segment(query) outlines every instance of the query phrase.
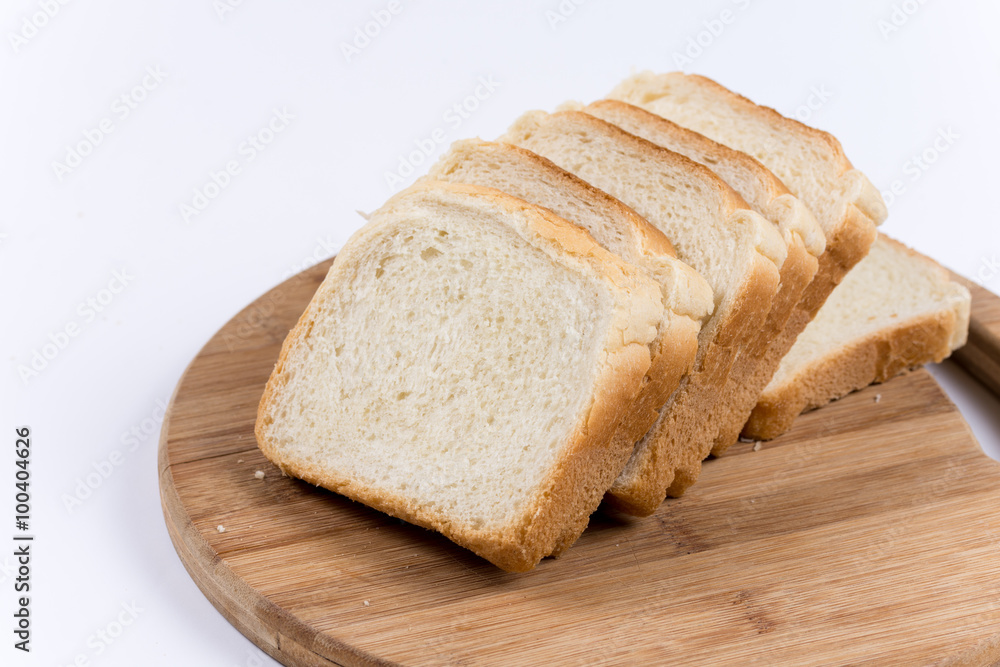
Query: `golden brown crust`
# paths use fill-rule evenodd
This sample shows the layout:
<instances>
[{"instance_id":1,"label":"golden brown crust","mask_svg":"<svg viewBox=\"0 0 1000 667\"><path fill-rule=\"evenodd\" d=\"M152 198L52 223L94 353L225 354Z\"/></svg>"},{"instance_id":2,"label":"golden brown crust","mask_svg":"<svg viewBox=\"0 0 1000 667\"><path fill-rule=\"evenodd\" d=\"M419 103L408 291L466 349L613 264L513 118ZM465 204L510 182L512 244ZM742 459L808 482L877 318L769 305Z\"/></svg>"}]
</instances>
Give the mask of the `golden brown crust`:
<instances>
[{"instance_id":1,"label":"golden brown crust","mask_svg":"<svg viewBox=\"0 0 1000 667\"><path fill-rule=\"evenodd\" d=\"M604 389L596 394L590 419L576 436L566 455L547 478L534 513L529 515L522 541L527 542L529 527L537 536L538 548L532 553L540 558L571 546L585 529L591 515L597 508L606 490L613 482L631 454L631 443L613 443L612 437L635 397L638 382L634 374L620 374L603 376L597 385ZM622 359L619 364L626 367L637 365L635 360ZM642 375L648 366L648 358L642 367Z\"/></svg>"},{"instance_id":2,"label":"golden brown crust","mask_svg":"<svg viewBox=\"0 0 1000 667\"><path fill-rule=\"evenodd\" d=\"M655 426L637 447L625 471L609 492L607 500L626 511L642 515L652 512L662 501L675 474L671 466L678 462L684 465L683 475L694 477L702 459L709 453L715 432L708 420L709 412L738 353L756 334L770 308L780 280L778 266L786 259L787 247L780 234L772 225L750 210L741 196L709 169L688 158L625 131L612 124L584 112L571 110L549 114L530 112L517 120L502 140L529 146L542 129L584 133L606 137L635 154L645 155L699 181L705 193L718 208L717 219L723 224L744 227L754 240L755 256L737 293L727 296L708 333L703 331L696 369L661 412L657 424L670 423L674 433Z\"/></svg>"},{"instance_id":3,"label":"golden brown crust","mask_svg":"<svg viewBox=\"0 0 1000 667\"><path fill-rule=\"evenodd\" d=\"M780 130L784 134L798 137L804 144L819 145L829 158L836 172L837 186L843 193L843 209L834 213L814 211L818 216L822 213L831 214L824 227L826 234L826 251L820 257L815 277L802 296L802 301L791 314L783 331L772 340L761 360L761 368L776 368L802 332L849 270L865 257L876 237L876 226L886 218L887 211L877 191L866 178L854 169L837 139L830 134L785 117L773 109L759 105L703 76L678 73L661 75L640 75L638 79L658 79L662 82L682 78L725 100L725 104L747 118L754 118L762 125ZM728 431L717 442L715 452L721 453L733 437ZM755 418L758 423L765 417L762 408ZM650 91L651 99L658 94Z\"/></svg>"},{"instance_id":4,"label":"golden brown crust","mask_svg":"<svg viewBox=\"0 0 1000 667\"><path fill-rule=\"evenodd\" d=\"M747 437L759 440L770 440L788 431L802 412L820 407L871 384L884 382L907 370L932 362L939 362L951 353L950 342L956 326L956 316L952 310L946 309L903 322L850 343L803 368L779 387L768 392L757 406L744 430Z\"/></svg>"},{"instance_id":5,"label":"golden brown crust","mask_svg":"<svg viewBox=\"0 0 1000 667\"><path fill-rule=\"evenodd\" d=\"M666 148L682 154L710 169L705 163L722 162L730 162L747 173L756 175L755 186L770 200L789 193L787 187L776 177L753 157L714 141L697 132L681 126L668 119L626 102L610 99L605 99L592 102L581 110L618 125L616 120L629 119L638 124L646 125L672 140L671 144L659 144Z\"/></svg>"},{"instance_id":6,"label":"golden brown crust","mask_svg":"<svg viewBox=\"0 0 1000 667\"><path fill-rule=\"evenodd\" d=\"M650 254L663 255L676 258L676 251L668 238L648 221L622 202L574 175L562 169L546 158L533 152L515 145L501 142L490 142L477 139L467 139L454 142L449 153L455 153L455 160L460 160L463 152L473 150L496 152L514 157L519 161L529 163L552 183L582 199L588 201L614 219L619 219L633 228L642 242L644 251ZM440 162L430 170L427 180L447 180L449 164ZM442 160L447 160L450 154L446 154Z\"/></svg>"},{"instance_id":7,"label":"golden brown crust","mask_svg":"<svg viewBox=\"0 0 1000 667\"><path fill-rule=\"evenodd\" d=\"M336 289L342 261L335 261L323 284L284 343L276 365L261 400L255 431L261 451L285 472L341 494L412 523L438 531L507 571L526 571L551 552L568 527L584 523L631 453L631 449L609 447L612 435L639 390L650 363L647 342L628 342L619 332L616 344L605 348L606 358L595 385L588 414L569 437L562 455L535 495L536 501L524 510L520 520L499 529L480 529L454 523L450 518L418 505L408 498L365 485L317 466L283 458L269 435L272 401L287 383L284 367L292 350L308 336L325 293ZM526 217L528 231L540 237L530 242L548 241L569 255L585 261L616 290L620 308L635 307L636 329L642 329L660 321L660 313L641 303L644 298L659 300L659 287L635 268L603 249L584 231L546 211L488 188L431 182L417 186L396 197L404 197L425 190L441 190L485 199L511 213L518 212ZM341 255L351 252L346 246Z\"/></svg>"},{"instance_id":8,"label":"golden brown crust","mask_svg":"<svg viewBox=\"0 0 1000 667\"><path fill-rule=\"evenodd\" d=\"M432 169L428 178L488 186L496 180L465 180L454 175L460 165L468 163L474 153L495 161L499 170L512 163L536 179L542 179L603 212L606 218L636 241L635 254L630 256L638 263L661 267L672 274L663 286L665 296L678 301L691 299L677 293L683 287L676 283L683 277L678 274L684 270L692 274L692 279L704 282L694 271L677 260L672 246L663 233L618 200L562 169L548 159L515 145L477 140L465 140L454 143L449 152ZM625 415L614 436L615 443L630 447L645 434L657 418L659 410L678 386L682 377L689 371L694 361L701 322L679 314L671 314L672 302L666 304L664 320L657 338L651 346L652 362L641 391L632 409ZM705 299L710 300L710 288L705 284Z\"/></svg>"},{"instance_id":9,"label":"golden brown crust","mask_svg":"<svg viewBox=\"0 0 1000 667\"><path fill-rule=\"evenodd\" d=\"M698 349L698 336L701 326L699 322L683 316L672 315L666 330L660 336L661 347L654 357L647 377L652 378L648 384L657 386L655 390L646 390L641 393L624 419L615 435L615 441L629 450L643 437L657 420L660 410L679 387L682 379L693 369Z\"/></svg>"},{"instance_id":10,"label":"golden brown crust","mask_svg":"<svg viewBox=\"0 0 1000 667\"><path fill-rule=\"evenodd\" d=\"M799 336L814 318L836 287L853 267L867 255L877 236L877 231L873 222L857 208L852 205L848 207L848 215L836 236L828 237L827 250L819 259L818 271L789 320L783 332L771 341L762 358L762 363L776 370ZM771 439L762 437L763 433L780 434L787 430L801 410L794 413L789 409L778 419L776 406L773 402L766 406L759 403L752 411L742 431L743 437L759 439ZM771 419L777 420L769 425Z\"/></svg>"},{"instance_id":11,"label":"golden brown crust","mask_svg":"<svg viewBox=\"0 0 1000 667\"><path fill-rule=\"evenodd\" d=\"M720 456L733 444L737 442L741 431L762 393L779 366L781 358L767 353L774 339L782 336L801 298L816 274L819 262L805 247L801 239L796 235L789 249L788 257L781 270L781 286L766 320L752 346L737 359L721 397L713 411L713 421L719 429L711 450L712 455ZM669 495L681 494L686 489L676 484Z\"/></svg>"},{"instance_id":12,"label":"golden brown crust","mask_svg":"<svg viewBox=\"0 0 1000 667\"><path fill-rule=\"evenodd\" d=\"M657 423L636 450L626 469L631 472L620 477L608 493L607 500L625 511L641 515L649 514L662 502L674 474L673 466L680 465L682 479L695 479L702 459L708 455L715 433L709 414L735 358L756 334L770 309L780 278L777 266L785 260L787 248L778 231L769 223L750 211L742 197L709 169L688 158L629 133L612 124L581 111L561 111L550 115L549 122L565 121L567 125L606 136L634 151L671 165L704 185L719 206L719 219L731 224L754 226L757 243L755 260L739 292L728 299L725 312L719 316L711 334L702 338L700 357L695 373L689 376L668 405L664 406ZM515 140L523 134L529 135L542 117L529 114L515 124L510 134Z\"/></svg>"},{"instance_id":13,"label":"golden brown crust","mask_svg":"<svg viewBox=\"0 0 1000 667\"><path fill-rule=\"evenodd\" d=\"M758 253L771 259L776 266L780 266L788 252L780 233L753 211L737 192L708 168L678 153L662 147L626 131L615 125L582 111L568 110L549 114L539 111L527 112L517 119L500 141L520 145L530 143L535 131L547 125L565 132L583 133L588 131L596 135L605 137L636 154L641 154L675 171L699 182L703 187L702 195L713 199L718 204L719 218L754 228L754 248Z\"/></svg>"},{"instance_id":14,"label":"golden brown crust","mask_svg":"<svg viewBox=\"0 0 1000 667\"><path fill-rule=\"evenodd\" d=\"M841 143L831 134L782 115L772 108L760 105L708 78L700 75L673 73L669 76L684 76L727 98L745 114L758 117L764 124L780 128L785 133L799 136L803 142L818 142L823 145L832 161L837 164L838 176L845 182L844 187L854 190L852 199L847 203L836 229L825 229L829 242L833 236L833 252L846 271L863 258L874 241L875 227L883 222L887 214L885 205L878 193L854 168L844 152ZM857 241L870 238L860 257L856 257Z\"/></svg>"},{"instance_id":15,"label":"golden brown crust","mask_svg":"<svg viewBox=\"0 0 1000 667\"><path fill-rule=\"evenodd\" d=\"M672 79L685 79L722 98L725 104L747 117L756 119L762 125L778 129L784 134L798 137L804 144L821 145L836 168L837 186L845 196L843 210L838 212L823 225L828 241L834 245L833 251L837 262L845 267L845 272L865 255L870 244L856 257L857 241L865 237L874 240L874 227L884 221L888 211L877 190L861 173L856 170L846 156L839 141L830 134L784 116L771 108L760 105L704 76L675 72L659 75L647 72L625 81L611 95L629 97L621 91L629 86L646 87L653 81L659 81L660 91ZM827 296L818 284L813 293L807 293L806 298L822 303ZM650 92L648 103L663 95ZM834 276L834 284L839 283L842 276ZM860 225L861 229L853 229L852 225ZM821 272L831 270L821 266ZM819 218L822 212L813 211Z\"/></svg>"},{"instance_id":16,"label":"golden brown crust","mask_svg":"<svg viewBox=\"0 0 1000 667\"><path fill-rule=\"evenodd\" d=\"M798 233L811 253L818 256L825 250L825 236L818 222L804 206L797 201L780 179L754 157L715 141L699 133L640 107L618 100L604 99L582 108L585 112L590 113L668 149L678 152L707 167L742 194L747 203L776 225L788 243L792 242L791 234ZM788 210L794 206L798 210Z\"/></svg>"},{"instance_id":17,"label":"golden brown crust","mask_svg":"<svg viewBox=\"0 0 1000 667\"><path fill-rule=\"evenodd\" d=\"M739 181L747 200L781 230L788 245L788 255L780 269L780 287L765 322L736 360L713 407L710 421L717 430L711 453L719 455L737 440L742 427L777 367L777 363L761 364L761 358L770 341L782 332L803 292L816 274L819 263L806 247L800 232L820 238L820 242L811 244L821 252L826 241L818 224L802 206L792 211L789 202L776 200L792 197L783 183L754 158L725 146L662 117L625 102L614 100L602 100L586 106L584 110L667 149L675 150L708 167L736 188ZM670 495L680 495L695 475L686 470L671 487Z\"/></svg>"},{"instance_id":18,"label":"golden brown crust","mask_svg":"<svg viewBox=\"0 0 1000 667\"><path fill-rule=\"evenodd\" d=\"M676 152L660 147L653 143L625 131L615 125L582 111L559 111L549 115L555 119L566 118L600 133L612 135L616 140L632 146L644 152L657 155L657 159L671 163L675 168L690 172L712 189L716 196L724 202L723 206L730 210L750 208L739 194L706 167Z\"/></svg>"},{"instance_id":19,"label":"golden brown crust","mask_svg":"<svg viewBox=\"0 0 1000 667\"><path fill-rule=\"evenodd\" d=\"M576 486L569 485L570 481L579 477L581 468L571 467L554 471L552 477L554 485L548 497L558 497L586 488L590 494L580 497L581 506L563 508L546 505L546 510L554 513L562 510L563 514L543 524L549 531L559 528L555 543L547 555L558 556L576 541L588 525L590 516L631 455L634 445L649 429L659 415L659 410L678 387L682 379L692 368L698 349L698 334L701 328L701 322L682 315L675 314L664 318L667 328L661 329L658 339L659 347L652 351L650 364L641 387L629 400L631 404L624 407L612 400L607 403L621 408L621 416L610 437L600 436L601 440L608 443L605 448L579 454L580 459L586 458L609 477L597 484L586 481ZM543 542L547 544L552 533L546 532ZM690 271L689 267L682 266L678 269ZM489 188L481 189L503 194ZM561 222L554 214L549 214Z\"/></svg>"},{"instance_id":20,"label":"golden brown crust","mask_svg":"<svg viewBox=\"0 0 1000 667\"><path fill-rule=\"evenodd\" d=\"M845 342L843 347L798 370L776 387L763 394L743 430L744 437L760 440L770 440L788 431L803 411L817 408L873 383L882 383L908 369L931 362L939 362L949 356L954 346L965 340L955 334L968 326L968 318L948 309L943 309L877 331L862 339ZM883 234L879 238L896 251L931 265L940 272L942 281L948 280L948 274L932 260Z\"/></svg>"},{"instance_id":21,"label":"golden brown crust","mask_svg":"<svg viewBox=\"0 0 1000 667\"><path fill-rule=\"evenodd\" d=\"M695 370L684 381L669 403L663 407L659 419L634 452L623 474L605 497L606 502L622 511L638 516L647 516L653 513L672 489L688 487L697 480L702 461L709 453L715 431L713 425L707 418L740 350L739 346L725 345L717 340L701 340ZM778 271L772 262L761 256L757 259L743 291L735 300L728 324L752 332L763 323L778 285Z\"/></svg>"},{"instance_id":22,"label":"golden brown crust","mask_svg":"<svg viewBox=\"0 0 1000 667\"><path fill-rule=\"evenodd\" d=\"M693 368L698 351L698 334L701 323L682 316L674 316L666 335L661 340L668 341L660 355L655 359L648 375L662 378L661 387L671 389L659 393L645 392L634 402L612 439L612 448L623 449L631 454L636 441L642 437L656 421L660 414L660 409L670 398ZM578 539L588 524L586 520L565 529L550 555L558 557ZM624 461L615 476L625 466Z\"/></svg>"},{"instance_id":23,"label":"golden brown crust","mask_svg":"<svg viewBox=\"0 0 1000 667\"><path fill-rule=\"evenodd\" d=\"M777 127L788 133L798 134L803 137L812 140L817 140L824 144L831 157L841 165L843 172L852 169L852 165L846 156L840 143L832 134L804 124L781 114L773 108L758 104L742 95L723 86L710 78L696 74L686 74L675 72L669 76L683 76L719 94L729 98L743 113L760 117L766 124Z\"/></svg>"},{"instance_id":24,"label":"golden brown crust","mask_svg":"<svg viewBox=\"0 0 1000 667\"><path fill-rule=\"evenodd\" d=\"M413 524L436 531L508 572L524 572L530 570L544 557L553 553L558 543L567 549L585 529L590 515L600 502L605 487L610 485L631 452L627 449L616 451L607 444L622 414L632 402L639 378L645 371L648 359L635 345L614 352L599 382L587 422L576 429L560 458L536 494L538 501L523 512L521 520L499 531L478 529L456 524L405 497L359 484L349 479L328 474L313 466L305 466L275 458L261 445L264 454L286 473L331 490Z\"/></svg>"},{"instance_id":25,"label":"golden brown crust","mask_svg":"<svg viewBox=\"0 0 1000 667\"><path fill-rule=\"evenodd\" d=\"M834 289L854 266L867 256L878 235L877 229L873 221L854 205L848 205L845 216L835 233L827 236L827 250L820 259L819 271L804 295L800 308L810 314L810 321L820 309Z\"/></svg>"},{"instance_id":26,"label":"golden brown crust","mask_svg":"<svg viewBox=\"0 0 1000 667\"><path fill-rule=\"evenodd\" d=\"M473 140L455 142L449 152L432 169L426 180L437 179L453 182L463 182L492 188L488 183L462 180L451 180L456 167L468 160L469 153L475 151L499 162L505 158L524 168L531 169L533 174L599 209L623 231L632 231L638 244L637 251L648 255L675 258L675 252L667 237L627 206L559 167L540 155L511 144ZM655 409L661 407L680 380L678 376L674 381L666 371L672 362L671 349L675 342L669 332L664 330L670 323L666 316L656 341L650 346L652 362L645 379L643 388L636 400L637 405L645 405L651 401L655 403ZM632 410L623 418L615 437L636 440L644 434L653 421L642 419L645 412ZM692 343L696 345L697 330L690 337Z\"/></svg>"},{"instance_id":27,"label":"golden brown crust","mask_svg":"<svg viewBox=\"0 0 1000 667\"><path fill-rule=\"evenodd\" d=\"M504 138L518 143L529 140L544 123L552 123L551 127L605 136L634 153L643 154L700 182L706 194L717 205L719 222L752 229L756 254L739 290L724 301L724 312L718 313L711 331L700 338L699 359L695 370L663 409L656 425L637 447L623 474L608 493L607 500L625 511L641 515L649 514L661 503L674 476L673 465L680 465L683 478L695 478L701 461L709 452L716 431L708 419L711 408L737 355L756 334L770 309L780 278L778 267L786 258L787 248L780 234L772 225L750 210L741 196L709 169L688 158L627 132L612 124L581 111L561 111L554 114L528 113L516 122Z\"/></svg>"},{"instance_id":28,"label":"golden brown crust","mask_svg":"<svg viewBox=\"0 0 1000 667\"><path fill-rule=\"evenodd\" d=\"M671 315L668 311L652 351L652 363L646 375L644 387L619 425L612 439L612 448L616 450L631 450L635 442L643 437L659 415L659 410L692 367L697 352L700 321L678 314ZM449 154L431 170L431 177L449 179L452 171L471 150L483 151L503 165L501 158L514 159L519 166L525 167L528 161L538 176L558 185L582 198L593 198L596 192L602 199L616 200L540 156L518 146L470 140L456 143ZM664 244L652 242L661 237L667 244L665 235L628 208L620 204L618 208L610 208L607 217L622 226L631 225L639 244L637 250L651 262L664 255ZM555 552L560 552L574 542L588 523L584 517L560 536ZM686 267L676 263L670 267L674 274L663 289L668 296L681 288L682 277L676 273L685 268L700 282L702 278ZM705 297L710 300L710 290Z\"/></svg>"},{"instance_id":29,"label":"golden brown crust","mask_svg":"<svg viewBox=\"0 0 1000 667\"><path fill-rule=\"evenodd\" d=\"M644 154L657 161L661 161L699 181L711 194L719 204L718 218L732 224L740 224L755 227L757 232L756 247L758 258L768 258L776 285L778 278L778 266L785 260L787 250L780 235L772 225L753 212L743 198L731 187L709 169L682 155L627 132L612 124L584 112L572 111L560 111L549 116L556 121L563 119L609 137L634 151ZM718 326L717 339L720 345L728 346L748 336L753 327L743 316L731 315ZM747 306L746 299L754 299L750 305L766 311L770 306L770 298L761 301L754 290L746 290L735 298L731 313ZM758 266L757 271L765 270Z\"/></svg>"}]
</instances>

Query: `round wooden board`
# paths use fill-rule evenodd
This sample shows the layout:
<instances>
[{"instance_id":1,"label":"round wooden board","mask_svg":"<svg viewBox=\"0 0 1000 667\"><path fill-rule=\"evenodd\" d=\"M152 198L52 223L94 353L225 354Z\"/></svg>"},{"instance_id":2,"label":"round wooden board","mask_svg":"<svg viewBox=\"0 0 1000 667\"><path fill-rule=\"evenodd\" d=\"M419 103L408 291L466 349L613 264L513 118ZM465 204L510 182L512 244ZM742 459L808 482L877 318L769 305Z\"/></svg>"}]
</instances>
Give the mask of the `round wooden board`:
<instances>
[{"instance_id":1,"label":"round wooden board","mask_svg":"<svg viewBox=\"0 0 1000 667\"><path fill-rule=\"evenodd\" d=\"M667 501L654 516L639 521L600 510L581 539L561 559L544 561L530 574L508 574L442 538L282 474L259 453L252 433L257 404L282 342L330 266L328 261L278 286L235 317L199 352L177 387L161 437L159 460L161 496L167 526L180 558L203 593L232 624L284 665L674 664L989 663L1000 658L1000 467L984 456L959 412L923 370L858 393L801 419L792 433L757 450L745 443L705 465L701 480L683 499Z\"/></svg>"}]
</instances>

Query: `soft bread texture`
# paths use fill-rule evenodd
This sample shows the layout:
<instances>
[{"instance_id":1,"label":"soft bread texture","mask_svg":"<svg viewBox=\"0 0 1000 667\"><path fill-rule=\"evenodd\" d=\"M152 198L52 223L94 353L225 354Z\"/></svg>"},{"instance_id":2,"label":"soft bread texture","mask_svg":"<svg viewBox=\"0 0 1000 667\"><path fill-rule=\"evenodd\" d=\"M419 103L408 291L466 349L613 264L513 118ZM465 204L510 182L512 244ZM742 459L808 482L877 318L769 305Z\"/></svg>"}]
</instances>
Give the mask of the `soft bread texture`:
<instances>
[{"instance_id":1,"label":"soft bread texture","mask_svg":"<svg viewBox=\"0 0 1000 667\"><path fill-rule=\"evenodd\" d=\"M650 364L649 348L663 315L660 286L643 272L600 247L586 232L546 211L489 188L425 182L391 198L345 246L294 330L287 337L259 407L255 435L264 454L286 472L408 521L435 530L508 571L527 571L567 538L568 527L582 528L631 453L630 447L615 451L608 442L638 392Z\"/></svg>"},{"instance_id":2,"label":"soft bread texture","mask_svg":"<svg viewBox=\"0 0 1000 667\"><path fill-rule=\"evenodd\" d=\"M764 321L778 287L779 269L788 252L776 228L748 209L741 197L709 170L680 155L657 146L590 115L570 110L552 114L529 112L516 121L501 140L534 151L627 204L671 239L679 258L697 270L714 290L715 310L701 330L695 367L661 411L652 429L637 443L631 459L608 493L608 501L624 511L641 516L649 515L662 503L668 487L679 477L691 484L699 473L701 460L708 454L716 432L707 417L736 357Z\"/></svg>"},{"instance_id":3,"label":"soft bread texture","mask_svg":"<svg viewBox=\"0 0 1000 667\"><path fill-rule=\"evenodd\" d=\"M814 214L826 237L826 251L820 256L817 273L781 334L773 339L765 353L763 363L772 365L787 354L797 337L814 317L835 287L868 252L876 237L876 227L887 218L887 209L878 191L862 173L854 168L833 136L783 116L772 109L758 105L705 77L680 73L656 74L645 72L633 76L618 85L609 97L634 104L757 159L775 174Z\"/></svg>"},{"instance_id":4,"label":"soft bread texture","mask_svg":"<svg viewBox=\"0 0 1000 667\"><path fill-rule=\"evenodd\" d=\"M494 188L549 210L588 231L602 246L629 262L646 269L661 286L664 306L664 318L650 347L651 365L642 389L634 404L622 421L613 439L614 447L630 447L646 433L658 417L659 411L693 367L701 324L713 310L713 293L707 282L693 269L675 258L675 252L665 236L630 208L536 154L513 145L479 140L464 140L455 143L430 170L427 178Z\"/></svg>"},{"instance_id":5,"label":"soft bread texture","mask_svg":"<svg viewBox=\"0 0 1000 667\"><path fill-rule=\"evenodd\" d=\"M560 217L585 229L604 247L624 258L628 254L635 256L664 256L676 258L676 253L669 239L660 231L622 202L564 170L540 155L510 144L472 139L455 141L446 153L432 166L424 180L433 180L474 184L493 188L550 210Z\"/></svg>"},{"instance_id":6,"label":"soft bread texture","mask_svg":"<svg viewBox=\"0 0 1000 667\"><path fill-rule=\"evenodd\" d=\"M616 100L601 100L581 109L651 142L679 153L709 168L738 192L751 207L780 231L787 247L787 257L781 268L780 286L766 320L746 349L737 359L714 407L711 420L717 430L711 454L721 455L737 440L761 394L777 369L780 359L765 354L771 341L781 335L800 300L818 270L818 259L825 251L825 235L812 214L773 173L752 157L711 140L702 135L635 106ZM684 491L678 483L675 493Z\"/></svg>"},{"instance_id":7,"label":"soft bread texture","mask_svg":"<svg viewBox=\"0 0 1000 667\"><path fill-rule=\"evenodd\" d=\"M787 431L801 412L819 407L873 383L881 383L908 369L930 362L939 362L965 344L968 336L971 296L965 287L949 280L949 273L932 260L881 234L869 255L856 266L836 289L816 317L799 337L762 396L747 425L747 434L756 439L771 439Z\"/></svg>"}]
</instances>

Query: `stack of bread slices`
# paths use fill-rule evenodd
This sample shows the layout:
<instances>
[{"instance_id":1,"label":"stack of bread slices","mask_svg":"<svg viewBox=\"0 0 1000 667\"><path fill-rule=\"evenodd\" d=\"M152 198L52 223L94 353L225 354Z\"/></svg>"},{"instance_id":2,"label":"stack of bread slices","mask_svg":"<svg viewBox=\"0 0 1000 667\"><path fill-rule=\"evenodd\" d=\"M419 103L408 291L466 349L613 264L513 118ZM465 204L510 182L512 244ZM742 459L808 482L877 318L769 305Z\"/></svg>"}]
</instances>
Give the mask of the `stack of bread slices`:
<instances>
[{"instance_id":1,"label":"stack of bread slices","mask_svg":"<svg viewBox=\"0 0 1000 667\"><path fill-rule=\"evenodd\" d=\"M916 365L941 360L966 341L970 296L935 263L876 233L888 212L876 188L849 162L835 138L752 102L699 75L643 73L625 80L603 101L522 115L498 141L459 140L418 183L389 200L346 245L283 347L260 404L256 432L261 451L285 472L435 531L509 571L524 571L573 544L602 500L626 513L645 517L696 482L704 458L724 453L742 435L771 439L787 430L798 414Z\"/></svg>"}]
</instances>

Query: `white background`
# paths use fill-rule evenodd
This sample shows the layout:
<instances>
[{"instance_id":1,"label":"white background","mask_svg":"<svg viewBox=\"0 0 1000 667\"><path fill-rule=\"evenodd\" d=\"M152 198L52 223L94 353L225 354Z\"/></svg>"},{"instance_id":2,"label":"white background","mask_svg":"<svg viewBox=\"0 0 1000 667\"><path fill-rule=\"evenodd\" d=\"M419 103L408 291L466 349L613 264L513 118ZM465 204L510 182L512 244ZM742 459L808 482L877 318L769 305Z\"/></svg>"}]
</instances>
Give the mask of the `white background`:
<instances>
[{"instance_id":1,"label":"white background","mask_svg":"<svg viewBox=\"0 0 1000 667\"><path fill-rule=\"evenodd\" d=\"M789 115L818 90L828 97L807 121L839 136L851 160L884 191L897 179L906 191L894 200L885 230L969 277L982 271L992 289L1000 291L1000 276L988 275L1000 252L996 207L1000 54L1000 4L983 0L918 3L894 1L715 0L711 2L564 2L565 20L556 21L560 2L403 1L389 24L348 60L341 47L388 1L335 3L246 0L228 12L219 3L5 0L0 18L0 195L0 306L6 369L0 381L4 449L0 469L0 545L13 529L14 426L30 425L33 433L33 651L29 657L11 648L14 600L8 547L0 547L0 663L21 665L69 665L79 656L95 665L246 665L271 663L213 609L186 575L167 537L160 511L155 463L160 411L187 363L216 330L255 297L339 245L364 222L355 211L372 211L391 194L384 175L438 127L449 141L469 136L496 137L521 111L599 98L634 69L672 70L698 33L704 46L682 67L707 75ZM998 403L952 364L934 370L965 413L988 453L1000 458ZM241 170L204 210L186 220L179 210L231 159ZM36 376L23 381L17 369L73 323L80 328ZM444 112L474 92L481 76L499 85L459 127L445 121ZM276 109L295 116L251 162L240 145L267 125ZM113 129L69 174L54 166L103 121ZM65 499L117 450L122 460L89 496L68 510ZM115 620L125 602L142 608L134 622L98 654L97 632ZM96 314L79 304L101 296L115 272L125 270L130 283ZM947 130L958 137L924 171L911 162ZM25 26L47 1L59 10L34 32ZM140 91L147 67L164 73ZM124 115L123 94L135 105Z\"/></svg>"}]
</instances>

